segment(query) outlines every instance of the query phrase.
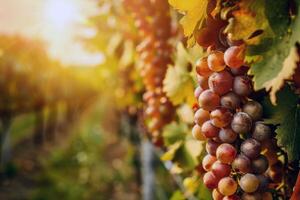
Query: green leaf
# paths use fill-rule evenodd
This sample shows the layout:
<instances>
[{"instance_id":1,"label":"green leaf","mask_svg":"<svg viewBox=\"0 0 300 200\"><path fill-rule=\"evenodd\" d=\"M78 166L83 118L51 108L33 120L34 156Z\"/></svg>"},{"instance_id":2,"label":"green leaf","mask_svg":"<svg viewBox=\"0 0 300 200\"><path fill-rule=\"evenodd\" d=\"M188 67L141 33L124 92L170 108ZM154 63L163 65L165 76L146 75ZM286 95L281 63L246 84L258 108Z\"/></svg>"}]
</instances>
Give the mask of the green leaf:
<instances>
[{"instance_id":1,"label":"green leaf","mask_svg":"<svg viewBox=\"0 0 300 200\"><path fill-rule=\"evenodd\" d=\"M212 192L204 185L203 181L200 181L199 185L198 196L197 194L198 200L212 200Z\"/></svg>"},{"instance_id":2,"label":"green leaf","mask_svg":"<svg viewBox=\"0 0 300 200\"><path fill-rule=\"evenodd\" d=\"M177 46L177 51L175 59L175 64L173 67L169 67L167 71L166 76L163 83L164 84L163 89L170 100L174 105L178 105L185 102L192 106L195 102L196 101L193 94L195 84L193 78L191 74L188 70L188 66L190 62L194 60L194 54L189 54L181 43ZM200 49L195 49L198 47L196 47L191 50L191 52L195 52Z\"/></svg>"},{"instance_id":3,"label":"green leaf","mask_svg":"<svg viewBox=\"0 0 300 200\"><path fill-rule=\"evenodd\" d=\"M268 87L268 82L277 77L280 72L282 71L284 62L288 56L297 41L300 41L300 17L299 15L294 18L291 24L290 23L288 4L288 0L278 1L266 0L266 14L268 17L270 25L276 35L271 38L267 38L262 41L260 45L254 46L250 46L248 49L248 55L260 55L260 61L254 64L250 69L250 74L254 76L254 86L256 90ZM300 0L297 0L297 7L299 8L300 4Z\"/></svg>"},{"instance_id":4,"label":"green leaf","mask_svg":"<svg viewBox=\"0 0 300 200\"><path fill-rule=\"evenodd\" d=\"M162 161L170 161L174 159L175 155L180 148L182 147L183 141L177 141L177 142L169 146L168 149L160 158Z\"/></svg>"},{"instance_id":5,"label":"green leaf","mask_svg":"<svg viewBox=\"0 0 300 200\"><path fill-rule=\"evenodd\" d=\"M288 154L289 160L292 161L299 158L300 152L300 108L298 104L298 96L295 94L293 92L289 86L285 86L282 90L277 93L277 99L278 105L276 106L272 105L269 98L264 102L264 111L267 117L266 122L275 125L279 125L276 130L278 142L279 145L284 147Z\"/></svg>"},{"instance_id":6,"label":"green leaf","mask_svg":"<svg viewBox=\"0 0 300 200\"><path fill-rule=\"evenodd\" d=\"M188 129L187 125L183 123L179 123L173 122L164 127L163 132L162 134L164 139L164 143L168 146L173 144L178 141L184 140L189 130Z\"/></svg>"},{"instance_id":7,"label":"green leaf","mask_svg":"<svg viewBox=\"0 0 300 200\"><path fill-rule=\"evenodd\" d=\"M171 200L185 200L185 196L184 195L180 190L176 190L172 195L170 199Z\"/></svg>"}]
</instances>

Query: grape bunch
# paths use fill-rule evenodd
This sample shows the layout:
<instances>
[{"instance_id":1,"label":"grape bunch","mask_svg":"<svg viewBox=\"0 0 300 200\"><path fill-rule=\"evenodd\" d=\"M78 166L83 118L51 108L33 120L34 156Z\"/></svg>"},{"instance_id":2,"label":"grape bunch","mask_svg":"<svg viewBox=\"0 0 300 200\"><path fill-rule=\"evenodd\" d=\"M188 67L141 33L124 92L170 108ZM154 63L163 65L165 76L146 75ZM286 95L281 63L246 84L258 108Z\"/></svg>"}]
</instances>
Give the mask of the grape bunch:
<instances>
[{"instance_id":1,"label":"grape bunch","mask_svg":"<svg viewBox=\"0 0 300 200\"><path fill-rule=\"evenodd\" d=\"M144 112L147 120L148 129L151 134L152 141L158 146L163 146L161 134L162 128L173 119L174 110L173 106L166 96L166 95L163 91L163 82L168 66L171 62L172 47L169 40L172 36L172 30L169 6L167 1L155 0L124 0L124 5L126 5L133 14L134 18L134 22L139 34L140 42L137 49L142 67L141 68L141 76L142 76L146 91L143 96L143 98L146 104Z\"/></svg>"},{"instance_id":2,"label":"grape bunch","mask_svg":"<svg viewBox=\"0 0 300 200\"><path fill-rule=\"evenodd\" d=\"M272 199L272 195L268 190L270 182L281 182L282 174L280 176L280 171L282 167L277 155L278 149L276 142L272 137L272 128L263 122L263 108L261 104L249 97L253 91L251 78L247 74L248 67L244 66L245 45L227 47L225 52L218 50L212 50L209 55L198 60L196 64L196 69L199 86L195 89L195 96L198 100L199 108L195 113L195 125L192 131L194 138L201 141L206 141L206 150L208 154L202 159L202 166L206 172L202 178L206 187L213 190L213 196L214 200L244 199L246 200L251 199L256 200L263 199L265 200Z\"/></svg>"}]
</instances>

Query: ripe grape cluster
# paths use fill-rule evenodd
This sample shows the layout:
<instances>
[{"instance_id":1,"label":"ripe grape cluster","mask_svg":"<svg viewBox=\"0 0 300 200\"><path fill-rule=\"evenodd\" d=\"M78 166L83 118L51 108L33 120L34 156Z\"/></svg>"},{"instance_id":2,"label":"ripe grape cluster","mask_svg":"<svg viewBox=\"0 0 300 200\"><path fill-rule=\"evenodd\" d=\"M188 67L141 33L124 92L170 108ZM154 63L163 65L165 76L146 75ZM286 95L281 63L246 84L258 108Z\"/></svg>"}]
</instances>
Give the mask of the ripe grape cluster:
<instances>
[{"instance_id":1,"label":"ripe grape cluster","mask_svg":"<svg viewBox=\"0 0 300 200\"><path fill-rule=\"evenodd\" d=\"M277 156L278 148L273 138L272 128L262 120L263 114L263 108L261 104L249 97L253 91L251 77L247 76L248 67L244 66L245 45L232 45L224 51L218 50L211 50L208 55L198 60L196 64L196 69L199 86L195 89L195 96L198 100L199 108L195 113L195 124L192 131L194 138L201 141L206 141L206 150L208 154L202 159L202 167L206 172L202 178L206 187L213 190L213 196L214 200L242 199L265 200L272 199L272 194L268 191L270 182L277 183L281 181L282 177L281 171L282 165Z\"/></svg>"},{"instance_id":2,"label":"ripe grape cluster","mask_svg":"<svg viewBox=\"0 0 300 200\"><path fill-rule=\"evenodd\" d=\"M141 41L137 47L137 51L139 55L142 66L141 73L144 83L146 91L143 98L146 103L145 110L144 112L148 121L148 129L151 134L154 143L159 146L162 146L161 129L172 120L174 109L171 103L167 98L163 90L163 81L167 70L167 66L172 62L171 58L172 48L169 41L172 35L171 21L168 2L159 0L141 0L137 1L133 0L125 0L124 4L128 7L133 14L135 21L134 20L135 25L138 30Z\"/></svg>"}]
</instances>

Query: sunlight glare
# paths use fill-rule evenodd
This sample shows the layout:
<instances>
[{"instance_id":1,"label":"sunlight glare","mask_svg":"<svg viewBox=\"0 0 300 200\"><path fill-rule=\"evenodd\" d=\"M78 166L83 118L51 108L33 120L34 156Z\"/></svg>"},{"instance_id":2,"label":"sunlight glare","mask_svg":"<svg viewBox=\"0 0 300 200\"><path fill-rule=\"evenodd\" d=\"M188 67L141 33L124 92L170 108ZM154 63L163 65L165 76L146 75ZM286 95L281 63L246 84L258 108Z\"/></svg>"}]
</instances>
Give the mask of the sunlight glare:
<instances>
[{"instance_id":1,"label":"sunlight glare","mask_svg":"<svg viewBox=\"0 0 300 200\"><path fill-rule=\"evenodd\" d=\"M78 8L74 2L66 0L49 0L46 4L46 10L45 15L47 22L51 24L51 26L54 26L62 28L66 26L69 26L73 24L78 18L78 12L79 12Z\"/></svg>"}]
</instances>

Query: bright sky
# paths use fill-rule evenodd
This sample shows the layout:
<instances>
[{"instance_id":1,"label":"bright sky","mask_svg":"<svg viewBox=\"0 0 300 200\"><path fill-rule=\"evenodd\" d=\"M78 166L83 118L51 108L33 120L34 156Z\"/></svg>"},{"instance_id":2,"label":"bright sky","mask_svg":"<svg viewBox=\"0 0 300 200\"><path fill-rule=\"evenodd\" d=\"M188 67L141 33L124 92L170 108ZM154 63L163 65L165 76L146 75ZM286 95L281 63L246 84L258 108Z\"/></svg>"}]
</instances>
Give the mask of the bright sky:
<instances>
[{"instance_id":1,"label":"bright sky","mask_svg":"<svg viewBox=\"0 0 300 200\"><path fill-rule=\"evenodd\" d=\"M92 53L87 51L77 38L91 37L96 31L86 26L85 23L88 17L97 13L96 1L92 0L0 0L0 33L23 34L30 37L38 37L43 39L48 43L50 56L51 55L66 64L85 65L95 65L103 62L104 58L101 53Z\"/></svg>"}]
</instances>

